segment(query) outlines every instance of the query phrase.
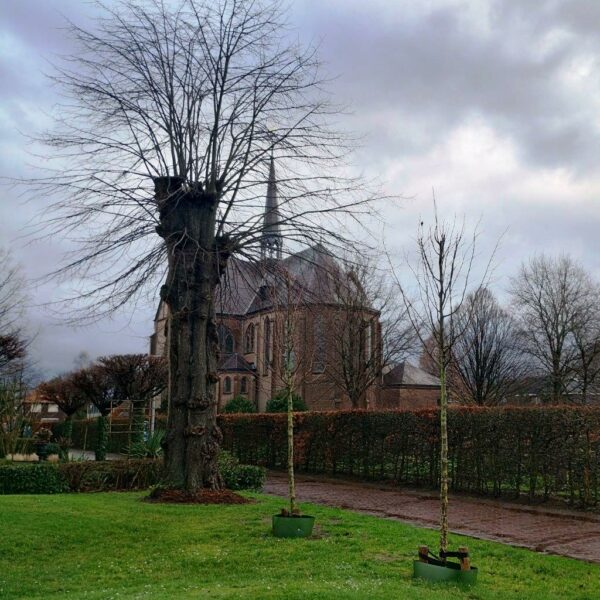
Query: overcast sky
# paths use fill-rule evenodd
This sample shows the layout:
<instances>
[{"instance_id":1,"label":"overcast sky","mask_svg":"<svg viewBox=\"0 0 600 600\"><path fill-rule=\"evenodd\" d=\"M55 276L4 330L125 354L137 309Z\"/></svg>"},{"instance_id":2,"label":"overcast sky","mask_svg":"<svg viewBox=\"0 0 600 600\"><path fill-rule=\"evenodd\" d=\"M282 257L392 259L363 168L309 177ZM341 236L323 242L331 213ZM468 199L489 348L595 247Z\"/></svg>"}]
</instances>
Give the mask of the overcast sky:
<instances>
[{"instance_id":1,"label":"overcast sky","mask_svg":"<svg viewBox=\"0 0 600 600\"><path fill-rule=\"evenodd\" d=\"M368 177L377 178L385 192L406 198L386 212L386 244L398 256L409 247L419 221L430 217L432 187L443 215L465 215L471 223L481 219L483 255L504 233L497 259L496 288L501 295L521 262L536 253L570 253L600 279L600 170L596 165L600 152L600 4L599 0L339 0L299 0L292 3L292 21L305 40L319 40L328 72L338 77L331 86L334 97L352 108L343 125L365 137L356 161ZM82 0L1 0L0 9L0 176L29 175L37 161L28 153L27 135L45 126L57 96L44 77L55 54L71 51L61 29L64 15L83 25L93 17L95 8ZM59 296L56 284L32 287L28 328L36 334L33 351L40 368L48 374L70 369L81 350L94 357L102 354L146 351L152 327L153 301L93 326L75 330L62 324L59 315L40 305ZM35 279L59 264L65 243L56 239L30 244L23 237L28 223L44 208L43 199L24 205L15 191L3 188L0 209L0 244L12 247L28 278Z\"/></svg>"}]
</instances>

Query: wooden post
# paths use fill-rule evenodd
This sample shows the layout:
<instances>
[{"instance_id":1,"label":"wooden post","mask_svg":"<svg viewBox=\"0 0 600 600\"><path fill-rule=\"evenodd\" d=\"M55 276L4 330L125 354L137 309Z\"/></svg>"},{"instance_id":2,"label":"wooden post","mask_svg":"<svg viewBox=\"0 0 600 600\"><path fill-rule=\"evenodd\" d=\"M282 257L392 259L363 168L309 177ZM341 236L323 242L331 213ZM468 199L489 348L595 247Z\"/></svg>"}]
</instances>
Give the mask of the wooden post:
<instances>
[{"instance_id":1,"label":"wooden post","mask_svg":"<svg viewBox=\"0 0 600 600\"><path fill-rule=\"evenodd\" d=\"M429 550L427 546L420 546L418 550L419 561L421 562L428 563L429 561Z\"/></svg>"},{"instance_id":2,"label":"wooden post","mask_svg":"<svg viewBox=\"0 0 600 600\"><path fill-rule=\"evenodd\" d=\"M465 553L467 555L465 557L461 557L460 560L461 571L469 571L470 569L470 559L468 555L468 548L466 547L460 547L459 546L458 551L462 553Z\"/></svg>"}]
</instances>

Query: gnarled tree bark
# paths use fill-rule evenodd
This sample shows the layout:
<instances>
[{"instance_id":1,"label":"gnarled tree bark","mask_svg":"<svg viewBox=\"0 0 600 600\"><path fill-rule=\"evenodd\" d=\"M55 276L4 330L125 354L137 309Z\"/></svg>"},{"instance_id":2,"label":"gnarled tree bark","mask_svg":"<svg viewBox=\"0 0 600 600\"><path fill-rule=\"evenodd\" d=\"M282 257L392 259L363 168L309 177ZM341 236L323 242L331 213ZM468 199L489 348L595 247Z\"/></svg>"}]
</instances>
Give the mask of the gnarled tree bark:
<instances>
[{"instance_id":1,"label":"gnarled tree bark","mask_svg":"<svg viewBox=\"0 0 600 600\"><path fill-rule=\"evenodd\" d=\"M217 457L222 435L216 421L217 403L216 395L218 340L215 318L215 292L229 255L224 239L215 235L218 196L217 185L211 190L204 190L201 185L187 186L182 178L172 177L155 178L155 192L161 221L156 230L165 241L168 254L168 273L166 282L160 293L169 310L168 354L170 367L168 432L164 442L166 476L168 485L192 491L202 488L220 489L223 483L218 470Z\"/></svg>"}]
</instances>

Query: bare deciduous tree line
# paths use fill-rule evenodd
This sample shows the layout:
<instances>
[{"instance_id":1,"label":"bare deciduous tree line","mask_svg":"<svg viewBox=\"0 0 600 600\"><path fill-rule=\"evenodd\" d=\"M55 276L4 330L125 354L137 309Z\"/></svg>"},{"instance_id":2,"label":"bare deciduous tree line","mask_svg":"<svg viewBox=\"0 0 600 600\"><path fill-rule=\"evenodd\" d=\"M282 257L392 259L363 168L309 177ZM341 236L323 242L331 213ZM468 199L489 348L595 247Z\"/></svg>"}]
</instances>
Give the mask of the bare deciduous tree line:
<instances>
[{"instance_id":1,"label":"bare deciduous tree line","mask_svg":"<svg viewBox=\"0 0 600 600\"><path fill-rule=\"evenodd\" d=\"M578 262L566 255L555 257L541 254L523 263L516 275L511 278L505 306L499 302L490 287L482 286L466 295L464 303L456 313L456 320L461 333L455 341L448 367L449 386L453 397L458 401L490 406L508 402L527 403L531 401L586 404L598 397L600 366L600 286ZM437 357L431 358L426 351L421 358L423 366L437 374ZM425 348L432 343L425 339Z\"/></svg>"}]
</instances>

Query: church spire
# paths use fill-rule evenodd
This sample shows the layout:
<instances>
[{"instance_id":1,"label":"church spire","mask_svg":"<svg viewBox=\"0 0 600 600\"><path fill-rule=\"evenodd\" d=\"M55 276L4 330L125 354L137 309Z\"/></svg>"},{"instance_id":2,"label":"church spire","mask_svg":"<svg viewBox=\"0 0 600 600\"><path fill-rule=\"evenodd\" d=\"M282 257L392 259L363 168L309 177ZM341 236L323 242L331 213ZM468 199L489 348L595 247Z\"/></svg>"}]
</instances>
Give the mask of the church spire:
<instances>
[{"instance_id":1,"label":"church spire","mask_svg":"<svg viewBox=\"0 0 600 600\"><path fill-rule=\"evenodd\" d=\"M273 154L271 154L269 174L267 189L266 202L261 243L261 259L274 259L281 260L283 240L280 229L280 223L281 219L279 211L277 192L277 186Z\"/></svg>"}]
</instances>

